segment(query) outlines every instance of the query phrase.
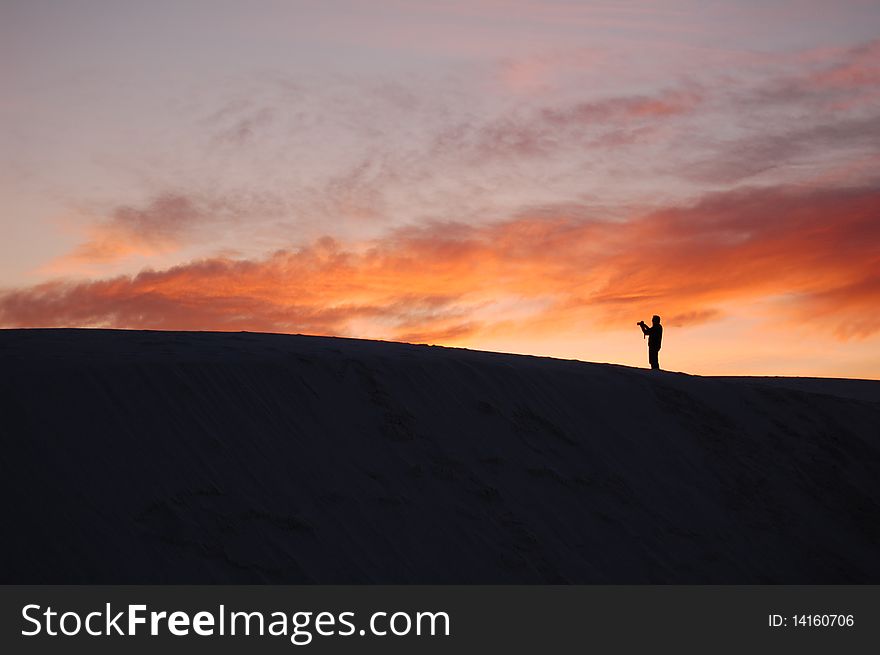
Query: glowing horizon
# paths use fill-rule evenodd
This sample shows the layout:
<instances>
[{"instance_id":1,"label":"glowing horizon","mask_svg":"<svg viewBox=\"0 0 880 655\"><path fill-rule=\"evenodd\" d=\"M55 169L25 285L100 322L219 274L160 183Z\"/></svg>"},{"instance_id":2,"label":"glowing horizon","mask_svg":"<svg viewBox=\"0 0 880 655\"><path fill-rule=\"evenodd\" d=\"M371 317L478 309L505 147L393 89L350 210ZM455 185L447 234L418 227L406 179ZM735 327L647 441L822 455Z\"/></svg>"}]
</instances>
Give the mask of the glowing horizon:
<instances>
[{"instance_id":1,"label":"glowing horizon","mask_svg":"<svg viewBox=\"0 0 880 655\"><path fill-rule=\"evenodd\" d=\"M102 327L290 332L408 341L646 366L646 353L636 321L660 314L667 329L661 359L664 368L702 374L835 376L880 379L880 322L870 315L880 302L880 191L880 9L871 3L747 2L709 8L695 2L369 2L157 2L147 6L97 1L69 3L9 2L0 10L5 92L0 105L0 206L5 235L0 273L0 327Z\"/></svg>"}]
</instances>

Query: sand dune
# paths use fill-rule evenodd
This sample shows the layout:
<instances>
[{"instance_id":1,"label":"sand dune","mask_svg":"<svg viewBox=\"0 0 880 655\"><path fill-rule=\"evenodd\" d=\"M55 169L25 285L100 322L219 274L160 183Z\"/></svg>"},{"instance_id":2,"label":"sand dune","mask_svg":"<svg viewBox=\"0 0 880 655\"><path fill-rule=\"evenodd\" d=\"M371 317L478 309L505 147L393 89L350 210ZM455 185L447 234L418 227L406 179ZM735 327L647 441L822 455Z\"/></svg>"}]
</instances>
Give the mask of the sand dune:
<instances>
[{"instance_id":1,"label":"sand dune","mask_svg":"<svg viewBox=\"0 0 880 655\"><path fill-rule=\"evenodd\" d=\"M3 451L0 486L4 497L1 582L508 583L880 583L880 382L781 378L708 378L572 361L370 341L285 335L88 330L0 330L0 408Z\"/></svg>"}]
</instances>

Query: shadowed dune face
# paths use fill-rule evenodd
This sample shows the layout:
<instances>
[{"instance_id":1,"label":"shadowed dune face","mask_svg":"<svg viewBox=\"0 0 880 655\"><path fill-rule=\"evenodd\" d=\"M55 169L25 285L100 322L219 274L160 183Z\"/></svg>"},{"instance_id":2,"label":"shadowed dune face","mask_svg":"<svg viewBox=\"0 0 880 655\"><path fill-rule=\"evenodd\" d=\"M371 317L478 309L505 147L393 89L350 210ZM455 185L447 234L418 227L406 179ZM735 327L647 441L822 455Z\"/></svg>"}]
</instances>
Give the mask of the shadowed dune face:
<instances>
[{"instance_id":1,"label":"shadowed dune face","mask_svg":"<svg viewBox=\"0 0 880 655\"><path fill-rule=\"evenodd\" d=\"M280 335L86 330L0 330L0 402L4 455L0 462L0 486L7 503L1 582L539 583L880 583L880 482L880 382L711 379L588 363L379 342Z\"/></svg>"}]
</instances>

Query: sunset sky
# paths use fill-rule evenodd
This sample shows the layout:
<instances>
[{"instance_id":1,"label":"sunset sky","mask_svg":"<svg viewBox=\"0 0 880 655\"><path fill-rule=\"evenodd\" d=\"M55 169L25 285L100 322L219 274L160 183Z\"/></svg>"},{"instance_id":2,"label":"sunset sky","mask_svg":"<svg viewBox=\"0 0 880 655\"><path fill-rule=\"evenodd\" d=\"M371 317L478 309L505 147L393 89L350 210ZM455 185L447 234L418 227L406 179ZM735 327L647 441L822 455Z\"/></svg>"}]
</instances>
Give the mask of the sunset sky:
<instances>
[{"instance_id":1,"label":"sunset sky","mask_svg":"<svg viewBox=\"0 0 880 655\"><path fill-rule=\"evenodd\" d=\"M77 326L162 329L270 331L399 340L646 366L646 348L636 322L660 313L665 326L663 368L703 374L765 374L880 378L880 5L876 0L595 2L570 0L315 0L0 0L0 327Z\"/></svg>"}]
</instances>

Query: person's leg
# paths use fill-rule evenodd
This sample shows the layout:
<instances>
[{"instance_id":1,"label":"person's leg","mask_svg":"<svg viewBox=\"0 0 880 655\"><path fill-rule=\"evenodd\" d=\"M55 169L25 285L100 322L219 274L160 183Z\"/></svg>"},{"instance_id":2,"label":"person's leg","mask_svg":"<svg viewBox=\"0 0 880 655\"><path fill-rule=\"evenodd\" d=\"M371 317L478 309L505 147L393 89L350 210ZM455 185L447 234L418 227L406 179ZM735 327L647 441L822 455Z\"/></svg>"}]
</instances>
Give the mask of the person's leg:
<instances>
[{"instance_id":1,"label":"person's leg","mask_svg":"<svg viewBox=\"0 0 880 655\"><path fill-rule=\"evenodd\" d=\"M654 349L649 349L649 362L652 369L659 369L659 351Z\"/></svg>"}]
</instances>

